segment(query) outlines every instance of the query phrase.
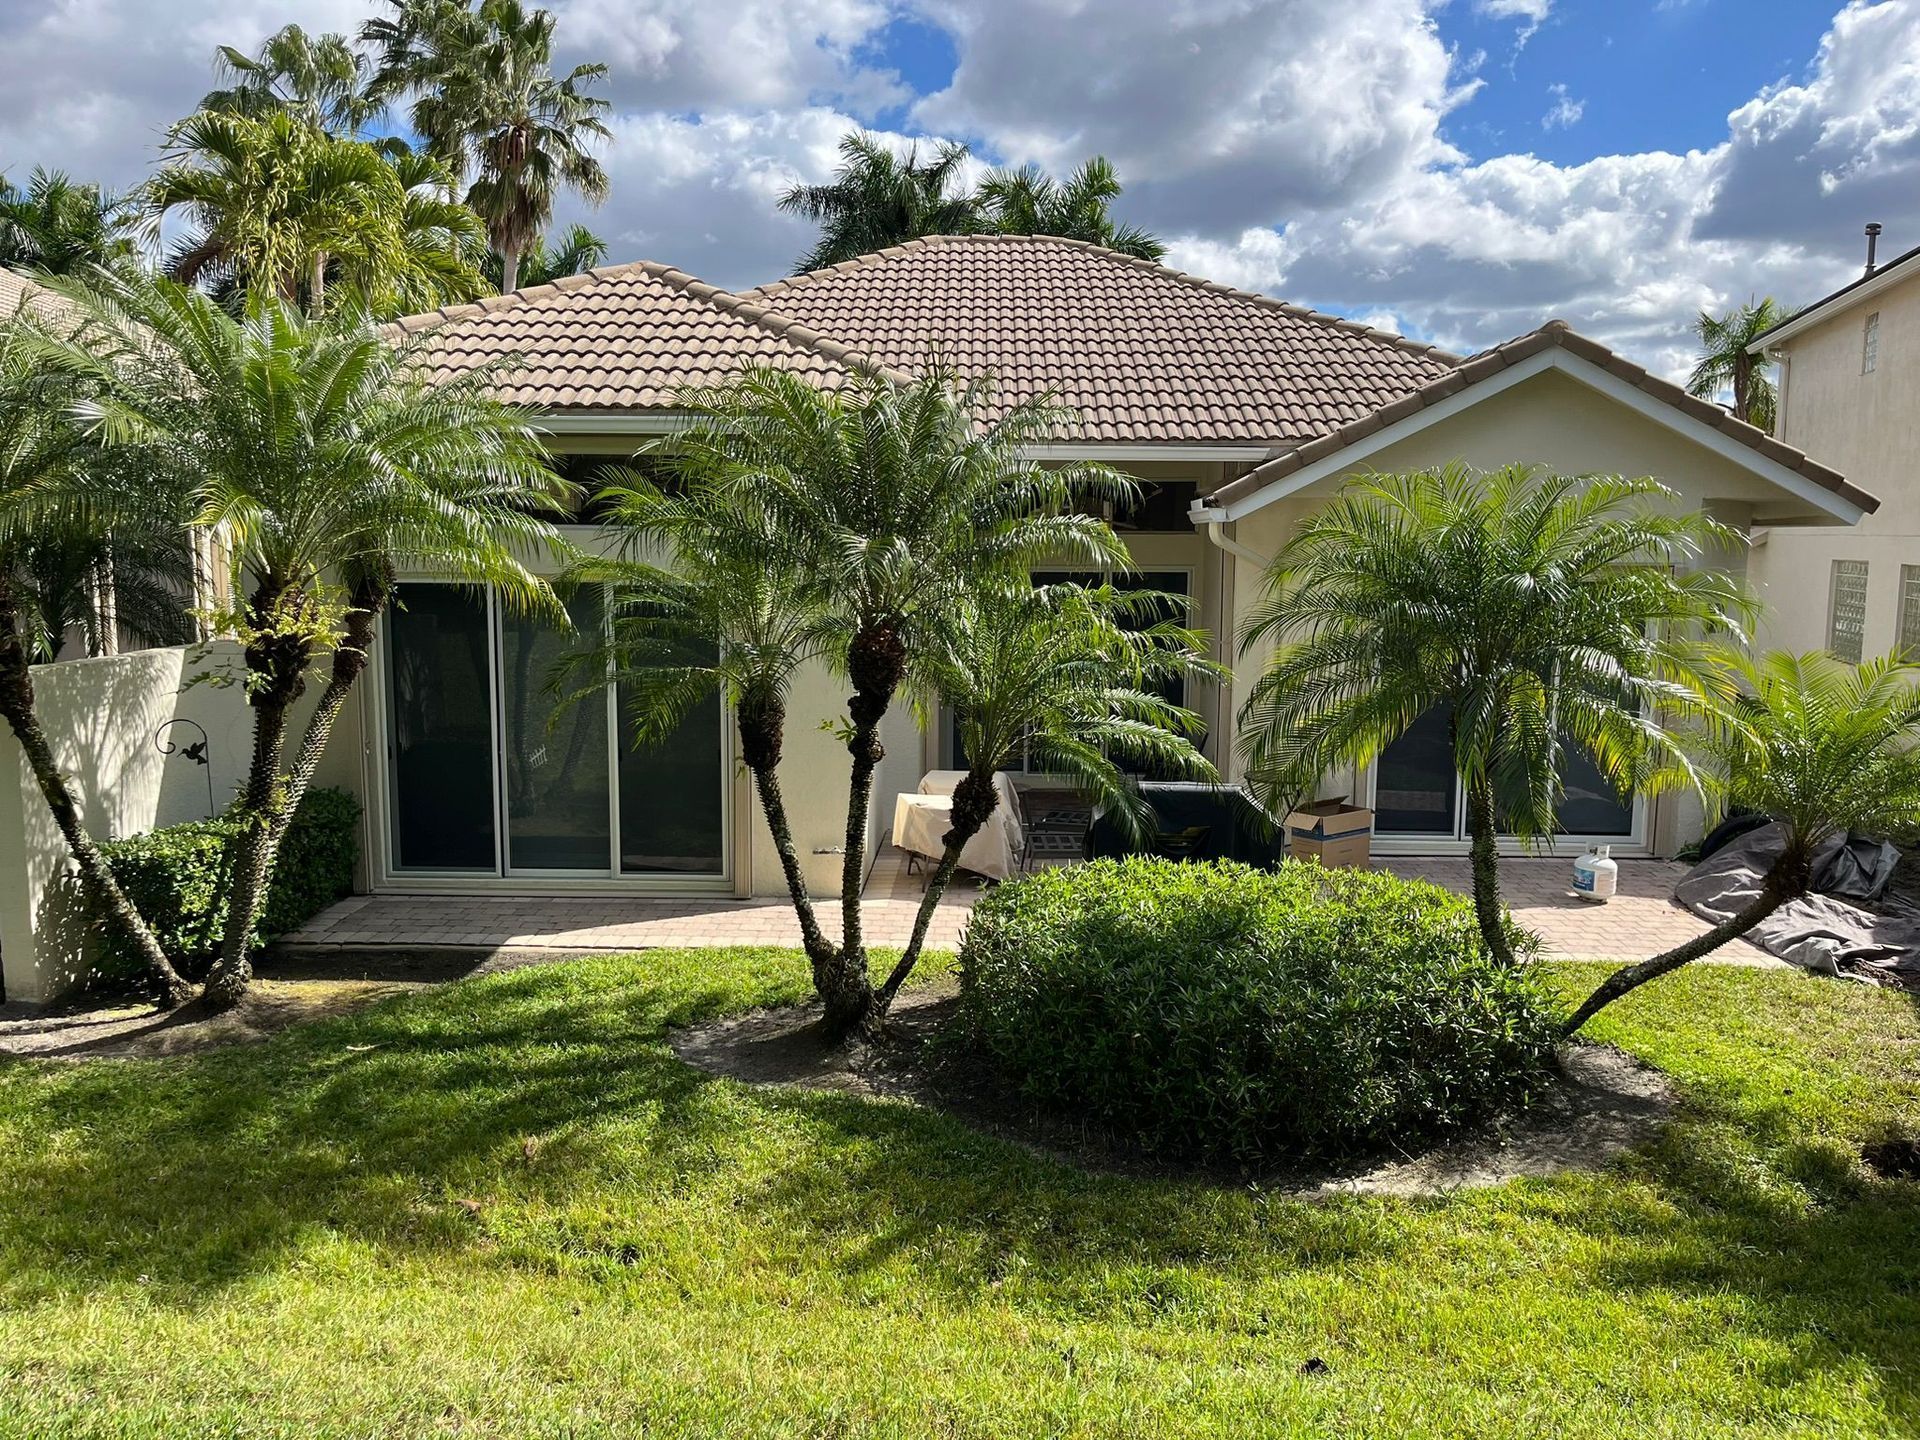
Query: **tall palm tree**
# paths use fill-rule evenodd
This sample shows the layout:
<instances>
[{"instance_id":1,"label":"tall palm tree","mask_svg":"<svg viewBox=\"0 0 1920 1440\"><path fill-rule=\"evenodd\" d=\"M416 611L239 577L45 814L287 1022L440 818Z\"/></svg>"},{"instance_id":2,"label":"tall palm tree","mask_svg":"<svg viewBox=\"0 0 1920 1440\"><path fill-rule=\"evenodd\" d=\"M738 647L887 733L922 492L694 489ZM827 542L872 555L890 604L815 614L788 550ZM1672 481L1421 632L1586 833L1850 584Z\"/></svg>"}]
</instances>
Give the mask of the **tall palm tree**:
<instances>
[{"instance_id":1,"label":"tall palm tree","mask_svg":"<svg viewBox=\"0 0 1920 1440\"><path fill-rule=\"evenodd\" d=\"M978 586L1005 583L1043 562L1125 567L1126 550L1107 523L1076 511L1077 505L1130 499L1132 483L1108 468L1084 462L1049 468L1027 457L1032 447L1066 429L1070 415L1044 398L1016 405L994 418L993 387L985 379L963 384L936 364L909 383L869 374L828 393L785 371L755 367L727 386L682 397L691 424L673 442L674 461L688 481L726 493L741 492L796 549L797 580L828 617L832 661L851 683L846 740L851 767L841 886L842 934L838 948L812 968L831 1029L847 1032L877 1030L882 1020L869 979L861 904L873 775L883 755L880 728L920 649L952 606Z\"/></svg>"},{"instance_id":2,"label":"tall palm tree","mask_svg":"<svg viewBox=\"0 0 1920 1440\"><path fill-rule=\"evenodd\" d=\"M1153 235L1135 226L1114 221L1108 207L1123 191L1111 163L1099 155L1083 163L1064 183L1029 165L1014 170L996 169L983 178L974 197L989 227L1008 234L1048 235L1085 241L1143 259L1160 261L1167 247Z\"/></svg>"},{"instance_id":3,"label":"tall palm tree","mask_svg":"<svg viewBox=\"0 0 1920 1440\"><path fill-rule=\"evenodd\" d=\"M1038 586L1019 583L978 587L962 595L926 642L917 665L921 683L951 711L969 766L953 793L951 822L904 952L875 997L882 1015L917 964L933 914L969 842L991 818L999 803L994 774L1015 764L1023 753L1041 761L1048 771L1072 777L1079 792L1106 804L1106 813L1136 835L1149 832L1152 812L1115 760L1142 763L1163 775L1215 781L1217 773L1192 742L1204 729L1202 718L1158 693L1165 682L1223 678L1225 671L1205 660L1206 638L1165 616L1186 607L1185 597L1073 584Z\"/></svg>"},{"instance_id":4,"label":"tall palm tree","mask_svg":"<svg viewBox=\"0 0 1920 1440\"><path fill-rule=\"evenodd\" d=\"M145 963L161 1005L170 1007L187 999L191 991L116 880L85 827L77 803L36 711L32 672L37 627L31 597L23 585L34 547L98 545L116 522L124 533L164 527L168 497L137 472L122 477L124 484L105 487L85 484L94 456L83 432L71 422L72 409L88 392L84 373L57 362L66 347L76 343L69 322L23 306L0 319L0 711L13 733L95 905Z\"/></svg>"},{"instance_id":5,"label":"tall palm tree","mask_svg":"<svg viewBox=\"0 0 1920 1440\"><path fill-rule=\"evenodd\" d=\"M1733 416L1771 433L1775 423L1777 395L1762 363L1748 351L1753 341L1786 317L1770 296L1735 308L1720 318L1703 311L1698 315L1694 328L1702 351L1687 383L1688 394L1711 401L1731 390Z\"/></svg>"},{"instance_id":6,"label":"tall palm tree","mask_svg":"<svg viewBox=\"0 0 1920 1440\"><path fill-rule=\"evenodd\" d=\"M466 254L479 229L476 219L449 196L451 178L442 166L395 141L373 143L335 138L281 109L257 115L201 110L173 127L166 161L144 188L144 204L152 222L182 211L198 228L176 251L168 270L187 284L228 275L245 289L262 288L290 303L302 299L316 311L325 304L329 275L339 276L357 301L384 314L474 298L485 284Z\"/></svg>"},{"instance_id":7,"label":"tall palm tree","mask_svg":"<svg viewBox=\"0 0 1920 1440\"><path fill-rule=\"evenodd\" d=\"M66 173L34 168L23 191L0 178L0 265L70 275L94 266L121 268L135 263L138 257L127 200L95 185L74 182Z\"/></svg>"},{"instance_id":8,"label":"tall palm tree","mask_svg":"<svg viewBox=\"0 0 1920 1440\"><path fill-rule=\"evenodd\" d=\"M573 224L555 238L537 237L521 257L517 283L519 288L548 284L565 277L582 273L604 263L609 253L607 243L583 224ZM483 270L495 287L503 290L504 273L500 256L490 250L483 264Z\"/></svg>"},{"instance_id":9,"label":"tall palm tree","mask_svg":"<svg viewBox=\"0 0 1920 1440\"><path fill-rule=\"evenodd\" d=\"M1784 828L1784 844L1751 903L1711 930L1660 955L1616 971L1599 985L1562 1028L1571 1035L1611 1002L1752 930L1782 905L1810 892L1815 852L1835 835L1910 836L1920 828L1920 669L1891 656L1852 665L1823 652L1777 652L1757 660L1731 652L1724 661L1741 687L1735 703L1706 732L1713 793L1771 818Z\"/></svg>"},{"instance_id":10,"label":"tall palm tree","mask_svg":"<svg viewBox=\"0 0 1920 1440\"><path fill-rule=\"evenodd\" d=\"M77 286L64 291L90 317L93 346L68 360L101 388L77 409L104 446L128 453L146 470L193 498L198 524L218 528L233 551L239 602L224 624L244 645L246 693L254 718L253 752L239 808L248 822L236 846L222 948L206 984L210 1000L230 1005L244 994L251 975L250 940L281 838L313 775L334 722L364 667L375 621L390 599L398 566L500 588L509 600L564 619L547 585L529 570L526 557L561 546L544 513L561 513L573 490L551 472L527 414L489 397L498 374L485 370L437 386L425 379L420 340L389 341L359 312L314 319L269 296L254 294L245 317L236 320L200 291L167 281L100 279L96 293ZM290 766L282 772L292 709L320 658L327 658L327 682Z\"/></svg>"},{"instance_id":11,"label":"tall palm tree","mask_svg":"<svg viewBox=\"0 0 1920 1440\"><path fill-rule=\"evenodd\" d=\"M696 705L717 691L734 715L742 756L772 836L811 964L830 965L835 951L819 924L801 867L779 779L789 693L798 669L831 653L832 627L825 607L809 585L800 547L748 490L705 485L694 461L696 450L666 462L677 483L666 486L636 468L609 467L595 507L619 541L614 554L583 559L568 572L569 582L610 587L609 624L604 637L579 647L568 663L572 701L589 701L603 693L610 675L620 688L634 737L642 745L668 739ZM672 556L666 565L648 557Z\"/></svg>"},{"instance_id":12,"label":"tall palm tree","mask_svg":"<svg viewBox=\"0 0 1920 1440\"><path fill-rule=\"evenodd\" d=\"M982 227L976 196L960 188L969 151L964 144L940 142L931 159L922 161L917 144L898 155L876 136L853 131L839 141L841 163L827 184L794 186L779 199L779 209L821 224L820 239L797 264L801 272L833 265L858 256L925 235L973 233Z\"/></svg>"},{"instance_id":13,"label":"tall palm tree","mask_svg":"<svg viewBox=\"0 0 1920 1440\"><path fill-rule=\"evenodd\" d=\"M567 189L596 205L608 194L608 176L590 147L611 137L603 118L611 103L588 90L608 73L605 65L583 63L559 78L552 71L553 14L543 9L528 10L517 0L482 0L472 9L462 0L394 0L396 18L369 20L361 36L382 55L372 90L383 100L411 94L410 122L432 153L458 175L474 175L465 201L482 219L501 264L503 292L518 288L520 256L551 220L555 200Z\"/></svg>"},{"instance_id":14,"label":"tall palm tree","mask_svg":"<svg viewBox=\"0 0 1920 1440\"><path fill-rule=\"evenodd\" d=\"M347 37L334 33L310 35L299 24L289 24L266 38L252 57L228 45L217 48L215 64L219 78L230 83L205 95L198 109L258 117L277 110L288 112L314 128L347 138L356 138L381 109L368 93L369 66Z\"/></svg>"},{"instance_id":15,"label":"tall palm tree","mask_svg":"<svg viewBox=\"0 0 1920 1440\"><path fill-rule=\"evenodd\" d=\"M1541 843L1556 834L1563 756L1576 745L1622 793L1701 784L1672 724L1710 707L1725 685L1703 630L1740 633L1752 607L1739 584L1714 568L1688 569L1708 548L1738 542L1651 479L1558 476L1517 465L1486 474L1455 465L1442 470L1359 478L1302 523L1269 568L1263 595L1242 627L1242 651L1267 641L1276 645L1241 712L1242 746L1250 781L1280 808L1340 763L1369 764L1425 714L1445 707L1455 765L1464 784L1477 916L1488 950L1510 960L1498 889L1497 836L1503 826L1526 842Z\"/></svg>"}]
</instances>

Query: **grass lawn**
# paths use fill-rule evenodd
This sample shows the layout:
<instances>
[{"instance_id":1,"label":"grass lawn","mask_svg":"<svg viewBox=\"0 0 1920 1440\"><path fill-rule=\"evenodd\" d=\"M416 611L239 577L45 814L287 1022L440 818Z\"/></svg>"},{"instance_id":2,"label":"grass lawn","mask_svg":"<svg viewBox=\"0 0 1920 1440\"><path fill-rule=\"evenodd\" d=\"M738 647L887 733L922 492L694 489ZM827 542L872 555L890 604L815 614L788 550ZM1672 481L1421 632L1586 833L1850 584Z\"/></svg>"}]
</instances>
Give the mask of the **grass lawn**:
<instances>
[{"instance_id":1,"label":"grass lawn","mask_svg":"<svg viewBox=\"0 0 1920 1440\"><path fill-rule=\"evenodd\" d=\"M1920 1126L1920 1015L1908 997L1780 973L1701 967L1639 992L1596 1028L1679 1077L1685 1101L1662 1142L1609 1171L1421 1201L1358 1197L1313 1203L1187 1184L1088 1175L905 1105L752 1089L695 1075L667 1052L666 1024L802 995L805 968L790 951L650 952L520 971L399 1000L250 1047L164 1061L0 1064L0 1437L61 1436L1359 1436L1883 1436L1920 1433L1920 1184L1870 1180L1853 1159L1858 1141ZM1554 977L1571 995L1600 972L1567 966Z\"/></svg>"}]
</instances>

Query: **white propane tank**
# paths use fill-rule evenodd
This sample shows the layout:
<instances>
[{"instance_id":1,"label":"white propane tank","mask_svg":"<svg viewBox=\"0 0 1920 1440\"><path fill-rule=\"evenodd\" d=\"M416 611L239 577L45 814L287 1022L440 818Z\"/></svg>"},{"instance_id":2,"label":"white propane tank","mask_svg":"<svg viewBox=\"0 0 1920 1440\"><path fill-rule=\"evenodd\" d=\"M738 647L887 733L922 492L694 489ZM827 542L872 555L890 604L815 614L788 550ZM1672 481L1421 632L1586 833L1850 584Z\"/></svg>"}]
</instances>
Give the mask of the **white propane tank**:
<instances>
[{"instance_id":1,"label":"white propane tank","mask_svg":"<svg viewBox=\"0 0 1920 1440\"><path fill-rule=\"evenodd\" d=\"M1614 895L1617 889L1618 865L1610 856L1610 844L1601 844L1591 848L1574 861L1572 889L1580 899L1603 904Z\"/></svg>"}]
</instances>

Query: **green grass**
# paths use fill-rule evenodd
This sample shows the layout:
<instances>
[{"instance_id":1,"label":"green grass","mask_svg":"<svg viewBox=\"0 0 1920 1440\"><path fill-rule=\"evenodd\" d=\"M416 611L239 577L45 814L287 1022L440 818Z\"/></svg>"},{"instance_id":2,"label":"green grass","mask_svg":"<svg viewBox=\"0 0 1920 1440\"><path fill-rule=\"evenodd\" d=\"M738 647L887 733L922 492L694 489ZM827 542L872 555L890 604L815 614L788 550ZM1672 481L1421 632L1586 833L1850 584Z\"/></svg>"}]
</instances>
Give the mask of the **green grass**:
<instances>
[{"instance_id":1,"label":"green grass","mask_svg":"<svg viewBox=\"0 0 1920 1440\"><path fill-rule=\"evenodd\" d=\"M1420 1201L1352 1197L1320 1204L1206 1186L1089 1175L903 1105L753 1089L692 1074L663 1045L664 1025L802 993L803 964L790 952L672 952L558 965L460 984L291 1032L266 1045L160 1062L0 1065L0 1436L1188 1436L1883 1436L1920 1432L1920 1185L1872 1180L1852 1160L1858 1140L1920 1127L1920 1021L1909 998L1795 975L1704 967L1643 990L1596 1028L1677 1075L1686 1101L1664 1140L1607 1171ZM1555 976L1570 995L1599 971L1571 966Z\"/></svg>"}]
</instances>

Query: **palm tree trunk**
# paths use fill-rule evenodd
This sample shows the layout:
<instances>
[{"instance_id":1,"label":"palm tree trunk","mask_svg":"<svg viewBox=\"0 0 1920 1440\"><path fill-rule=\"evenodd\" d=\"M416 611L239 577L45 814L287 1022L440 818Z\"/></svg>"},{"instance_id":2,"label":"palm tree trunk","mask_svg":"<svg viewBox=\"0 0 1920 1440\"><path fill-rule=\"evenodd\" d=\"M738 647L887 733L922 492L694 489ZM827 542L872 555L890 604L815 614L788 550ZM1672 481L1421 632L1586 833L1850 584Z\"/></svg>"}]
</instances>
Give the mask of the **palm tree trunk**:
<instances>
[{"instance_id":1,"label":"palm tree trunk","mask_svg":"<svg viewBox=\"0 0 1920 1440\"><path fill-rule=\"evenodd\" d=\"M931 921L958 865L965 847L997 809L998 799L991 772L971 772L963 778L954 790L951 827L944 838L943 853L928 882L907 947L877 995L876 1006L882 1017L919 960Z\"/></svg>"},{"instance_id":2,"label":"palm tree trunk","mask_svg":"<svg viewBox=\"0 0 1920 1440\"><path fill-rule=\"evenodd\" d=\"M252 977L251 937L264 901L277 826L283 828L286 793L282 788L280 768L289 724L289 711L305 688L305 670L311 658L312 641L295 630L289 634L280 615L306 603L297 592L270 583L261 585L250 603L253 624L265 633L248 645L246 653L254 715L253 749L240 808L243 823L236 844L225 915L221 950L209 974L204 992L211 1003L225 1009L243 999Z\"/></svg>"},{"instance_id":3,"label":"palm tree trunk","mask_svg":"<svg viewBox=\"0 0 1920 1440\"><path fill-rule=\"evenodd\" d=\"M141 959L154 982L159 1007L171 1008L191 997L191 987L176 971L152 932L119 885L81 821L77 805L37 716L29 662L20 634L16 600L10 583L0 578L0 710L21 747L38 786L80 872L90 898Z\"/></svg>"},{"instance_id":4,"label":"palm tree trunk","mask_svg":"<svg viewBox=\"0 0 1920 1440\"><path fill-rule=\"evenodd\" d=\"M1784 862L1775 864L1764 879L1759 894L1748 905L1707 932L1648 960L1622 967L1607 977L1560 1028L1562 1036L1571 1036L1580 1030L1595 1014L1634 989L1706 955L1752 930L1796 893L1804 893L1804 885L1797 892L1783 876Z\"/></svg>"},{"instance_id":5,"label":"palm tree trunk","mask_svg":"<svg viewBox=\"0 0 1920 1440\"><path fill-rule=\"evenodd\" d=\"M1736 419L1751 423L1751 382L1754 362L1743 346L1737 346L1733 359L1733 413Z\"/></svg>"},{"instance_id":6,"label":"palm tree trunk","mask_svg":"<svg viewBox=\"0 0 1920 1440\"><path fill-rule=\"evenodd\" d=\"M783 740L785 709L780 698L744 697L736 707L736 719L742 738L743 762L754 779L756 793L775 845L803 937L803 946L813 968L816 987L824 992L822 971L835 957L834 948L821 931L797 854L778 776Z\"/></svg>"},{"instance_id":7,"label":"palm tree trunk","mask_svg":"<svg viewBox=\"0 0 1920 1440\"><path fill-rule=\"evenodd\" d=\"M500 247L502 266L502 277L501 294L507 294L517 289L521 252L521 246L508 244Z\"/></svg>"},{"instance_id":8,"label":"palm tree trunk","mask_svg":"<svg viewBox=\"0 0 1920 1440\"><path fill-rule=\"evenodd\" d=\"M1474 906L1483 941L1489 950L1501 963L1513 964L1514 958L1507 936L1499 890L1495 807L1491 776L1482 773L1469 780L1467 786L1468 821Z\"/></svg>"}]
</instances>

